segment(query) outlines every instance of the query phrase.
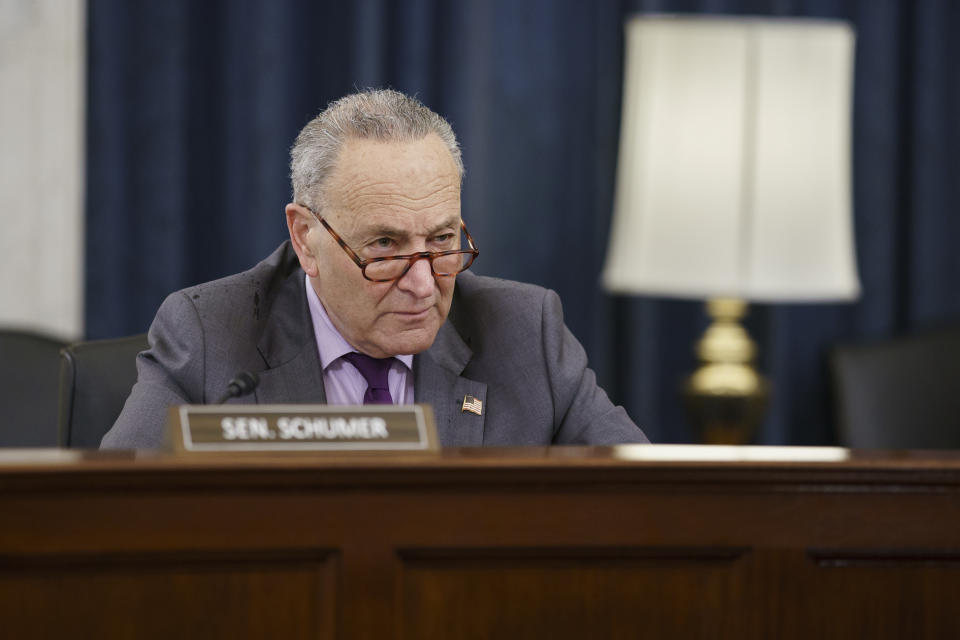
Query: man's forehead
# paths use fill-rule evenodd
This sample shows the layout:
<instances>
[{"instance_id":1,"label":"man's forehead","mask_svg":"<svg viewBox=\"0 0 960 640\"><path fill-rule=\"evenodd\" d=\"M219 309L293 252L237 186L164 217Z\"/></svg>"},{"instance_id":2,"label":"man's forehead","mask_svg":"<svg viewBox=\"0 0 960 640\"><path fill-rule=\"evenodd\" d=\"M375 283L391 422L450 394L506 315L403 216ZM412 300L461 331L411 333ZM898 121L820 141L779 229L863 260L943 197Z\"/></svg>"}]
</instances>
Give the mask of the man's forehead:
<instances>
[{"instance_id":1,"label":"man's forehead","mask_svg":"<svg viewBox=\"0 0 960 640\"><path fill-rule=\"evenodd\" d=\"M383 142L374 140L352 139L346 142L338 155L337 161L327 186L333 197L343 196L347 197L365 190L375 193L381 191L395 191L399 194L407 193L414 198L419 198L440 190L459 194L460 180L457 168L449 151L437 135L432 134L420 140L401 142Z\"/></svg>"},{"instance_id":2,"label":"man's forehead","mask_svg":"<svg viewBox=\"0 0 960 640\"><path fill-rule=\"evenodd\" d=\"M420 140L404 142L387 142L353 139L346 143L338 160L338 165L326 189L331 214L343 224L356 231L393 227L397 233L426 233L453 224L459 224L460 192L459 173L448 149L439 137L433 134Z\"/></svg>"}]
</instances>

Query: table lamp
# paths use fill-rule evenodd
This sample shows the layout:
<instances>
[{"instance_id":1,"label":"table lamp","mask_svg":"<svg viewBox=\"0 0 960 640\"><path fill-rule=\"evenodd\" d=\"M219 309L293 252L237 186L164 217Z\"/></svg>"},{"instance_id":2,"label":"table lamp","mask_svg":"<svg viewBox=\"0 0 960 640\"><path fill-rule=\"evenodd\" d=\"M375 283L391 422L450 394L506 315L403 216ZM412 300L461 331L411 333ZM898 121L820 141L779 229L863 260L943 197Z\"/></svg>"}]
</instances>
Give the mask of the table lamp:
<instances>
[{"instance_id":1,"label":"table lamp","mask_svg":"<svg viewBox=\"0 0 960 640\"><path fill-rule=\"evenodd\" d=\"M686 410L706 443L748 443L764 413L770 387L753 365L756 349L740 322L749 301L778 303L852 300L859 295L851 220L850 141L854 33L846 23L827 20L773 18L639 16L627 21L622 121L613 223L602 281L609 292L705 299L712 322L695 349L702 363L685 384Z\"/></svg>"}]
</instances>

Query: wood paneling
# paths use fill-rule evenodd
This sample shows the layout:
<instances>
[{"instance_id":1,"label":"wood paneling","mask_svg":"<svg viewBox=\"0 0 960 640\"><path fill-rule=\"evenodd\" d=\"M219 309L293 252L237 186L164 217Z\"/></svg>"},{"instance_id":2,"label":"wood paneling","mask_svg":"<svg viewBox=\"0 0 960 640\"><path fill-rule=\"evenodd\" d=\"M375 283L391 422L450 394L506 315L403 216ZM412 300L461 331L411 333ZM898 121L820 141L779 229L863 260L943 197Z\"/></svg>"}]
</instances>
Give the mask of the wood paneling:
<instances>
[{"instance_id":1,"label":"wood paneling","mask_svg":"<svg viewBox=\"0 0 960 640\"><path fill-rule=\"evenodd\" d=\"M417 551L403 553L400 593L400 637L414 639L479 638L638 638L648 629L663 637L711 637L738 638L752 635L750 628L757 620L751 616L727 616L750 597L752 561L744 549L648 547L609 549L525 549Z\"/></svg>"},{"instance_id":2,"label":"wood paneling","mask_svg":"<svg viewBox=\"0 0 960 640\"><path fill-rule=\"evenodd\" d=\"M295 457L191 458L91 456L72 461L0 466L0 637L252 637L382 639L529 637L570 638L741 638L960 637L954 602L960 590L960 454L864 453L838 463L630 462L608 449L447 450L437 455L399 455L333 458Z\"/></svg>"},{"instance_id":3,"label":"wood paneling","mask_svg":"<svg viewBox=\"0 0 960 640\"><path fill-rule=\"evenodd\" d=\"M241 638L246 637L335 638L336 586L336 557L315 552L293 553L254 550L241 553L189 553L68 555L48 554L26 558L5 557L0 565L0 617L7 632L0 632L0 637L81 638Z\"/></svg>"}]
</instances>

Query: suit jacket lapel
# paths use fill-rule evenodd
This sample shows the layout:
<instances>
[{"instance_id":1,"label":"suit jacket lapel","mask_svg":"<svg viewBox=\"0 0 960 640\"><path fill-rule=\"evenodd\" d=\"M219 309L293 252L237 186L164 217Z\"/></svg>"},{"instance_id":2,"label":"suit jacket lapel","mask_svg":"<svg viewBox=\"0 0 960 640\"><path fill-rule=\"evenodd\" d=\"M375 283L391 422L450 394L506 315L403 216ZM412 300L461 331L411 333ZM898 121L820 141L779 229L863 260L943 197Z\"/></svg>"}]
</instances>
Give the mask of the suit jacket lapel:
<instances>
[{"instance_id":1,"label":"suit jacket lapel","mask_svg":"<svg viewBox=\"0 0 960 640\"><path fill-rule=\"evenodd\" d=\"M432 346L414 358L415 402L433 405L439 440L443 446L482 446L485 411L481 416L460 410L465 395L477 397L485 407L487 384L460 376L472 356L472 352L448 319L442 326Z\"/></svg>"},{"instance_id":2,"label":"suit jacket lapel","mask_svg":"<svg viewBox=\"0 0 960 640\"><path fill-rule=\"evenodd\" d=\"M257 402L262 404L311 403L326 403L321 367L306 297L304 274L300 269L294 269L281 285L271 306L264 330L258 343L258 349L268 368L259 374L260 383L255 393Z\"/></svg>"}]
</instances>

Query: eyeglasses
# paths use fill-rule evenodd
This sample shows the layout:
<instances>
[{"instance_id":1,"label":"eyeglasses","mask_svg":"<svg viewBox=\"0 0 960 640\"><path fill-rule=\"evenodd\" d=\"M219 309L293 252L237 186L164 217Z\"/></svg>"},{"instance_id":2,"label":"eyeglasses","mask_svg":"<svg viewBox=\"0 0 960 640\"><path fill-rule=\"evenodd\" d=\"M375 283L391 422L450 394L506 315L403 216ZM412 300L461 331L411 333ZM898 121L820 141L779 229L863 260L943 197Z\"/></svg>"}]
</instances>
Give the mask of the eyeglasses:
<instances>
[{"instance_id":1,"label":"eyeglasses","mask_svg":"<svg viewBox=\"0 0 960 640\"><path fill-rule=\"evenodd\" d=\"M474 241L462 220L460 225L469 245L469 249L450 250L435 252L426 251L409 254L361 259L316 211L302 204L302 206L312 213L362 271L364 278L373 282L390 282L402 278L417 260L425 259L430 262L432 274L436 277L452 277L469 268L479 253Z\"/></svg>"}]
</instances>

